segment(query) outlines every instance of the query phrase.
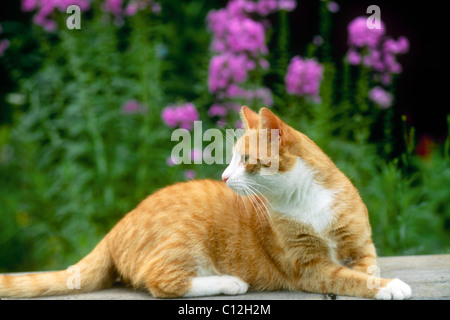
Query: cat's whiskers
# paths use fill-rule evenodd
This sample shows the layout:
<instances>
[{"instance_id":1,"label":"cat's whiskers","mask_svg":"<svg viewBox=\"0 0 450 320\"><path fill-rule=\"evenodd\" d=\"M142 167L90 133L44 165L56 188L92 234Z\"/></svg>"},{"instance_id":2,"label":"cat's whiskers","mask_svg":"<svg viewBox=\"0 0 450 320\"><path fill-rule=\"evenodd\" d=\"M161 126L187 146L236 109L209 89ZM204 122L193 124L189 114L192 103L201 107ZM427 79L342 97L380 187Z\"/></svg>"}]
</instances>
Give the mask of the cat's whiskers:
<instances>
[{"instance_id":1,"label":"cat's whiskers","mask_svg":"<svg viewBox=\"0 0 450 320\"><path fill-rule=\"evenodd\" d=\"M248 197L248 192L240 185L236 186L240 189L240 191L244 193L246 195L241 195L237 193L235 193L239 200L240 199L244 205L246 211L247 213L251 212L249 211L244 197ZM234 187L236 187L235 185Z\"/></svg>"},{"instance_id":2,"label":"cat's whiskers","mask_svg":"<svg viewBox=\"0 0 450 320\"><path fill-rule=\"evenodd\" d=\"M239 211L242 211L241 207L241 203L242 199L240 195L236 193L234 193L234 196L235 206L237 205Z\"/></svg>"},{"instance_id":3,"label":"cat's whiskers","mask_svg":"<svg viewBox=\"0 0 450 320\"><path fill-rule=\"evenodd\" d=\"M236 141L242 136L242 132L240 135L238 129L234 128L229 124L225 122L223 123L223 127L221 127L217 128L221 131L223 136L225 136L225 139L230 143L233 145L235 145ZM227 129L229 129L233 130L233 135L231 136L229 136L226 132ZM229 128L224 128L227 127Z\"/></svg>"},{"instance_id":4,"label":"cat's whiskers","mask_svg":"<svg viewBox=\"0 0 450 320\"><path fill-rule=\"evenodd\" d=\"M253 197L258 199L259 200L258 202L255 198L254 200L257 204L260 209L261 214L268 223L272 226L273 226L273 222L268 208L266 205L266 201L270 206L270 203L264 195L258 190L253 186L251 184L247 184L246 187L250 190L252 191L252 195Z\"/></svg>"},{"instance_id":5,"label":"cat's whiskers","mask_svg":"<svg viewBox=\"0 0 450 320\"><path fill-rule=\"evenodd\" d=\"M246 199L247 197L257 214L260 222L261 226L268 224L273 227L273 221L272 221L268 207L266 206L266 202L270 204L267 198L260 192L256 186L266 187L257 183L247 179L238 179L240 180L235 180L229 183L231 184L228 186L235 190L236 194L242 193L245 195L240 195L245 207L247 212L249 212L246 203ZM265 223L261 220L261 216L264 219ZM266 188L270 190L267 186Z\"/></svg>"},{"instance_id":6,"label":"cat's whiskers","mask_svg":"<svg viewBox=\"0 0 450 320\"><path fill-rule=\"evenodd\" d=\"M272 205L265 195L257 188L262 187L263 187L270 191L271 191L271 189L265 186L254 181L249 180L247 183L247 185L253 188L255 193L256 193L264 199L266 204L267 203L270 207L272 210L273 208L273 206ZM269 210L266 211L269 213Z\"/></svg>"},{"instance_id":7,"label":"cat's whiskers","mask_svg":"<svg viewBox=\"0 0 450 320\"><path fill-rule=\"evenodd\" d=\"M247 185L250 184L253 186L257 187L261 187L265 188L270 191L272 191L272 189L270 189L270 188L266 186L256 182L257 181L250 180L245 181L247 182ZM258 193L262 195L261 192L258 192Z\"/></svg>"},{"instance_id":8,"label":"cat's whiskers","mask_svg":"<svg viewBox=\"0 0 450 320\"><path fill-rule=\"evenodd\" d=\"M245 202L244 196L237 193L235 193L235 201L236 201L238 205L238 209L240 213L241 212L245 209L245 210L248 214L248 210L246 205ZM241 205L243 204L244 206Z\"/></svg>"},{"instance_id":9,"label":"cat's whiskers","mask_svg":"<svg viewBox=\"0 0 450 320\"><path fill-rule=\"evenodd\" d=\"M252 205L253 209L257 212L259 222L260 222L261 226L263 226L263 222L261 221L258 213L258 209L253 202L254 202L253 198L251 196L253 192L245 185L244 181L240 180L241 181L233 181L230 185L231 188L235 189L236 194L240 197L245 207L246 213L250 213L249 209L246 204L247 200L248 199ZM241 195L236 192L242 193L245 195Z\"/></svg>"},{"instance_id":10,"label":"cat's whiskers","mask_svg":"<svg viewBox=\"0 0 450 320\"><path fill-rule=\"evenodd\" d=\"M257 217L262 228L264 226L263 221L262 221L260 216L261 216L262 209L255 199L254 198L254 194L247 186L243 185L244 192L247 194L247 197L255 210ZM264 215L263 213L262 215Z\"/></svg>"},{"instance_id":11,"label":"cat's whiskers","mask_svg":"<svg viewBox=\"0 0 450 320\"><path fill-rule=\"evenodd\" d=\"M262 217L266 222L272 226L273 226L273 224L267 206L265 205L265 201L261 198L264 198L267 202L267 199L256 189L249 184L246 184L247 189L251 192L251 200L253 204L254 202L255 211L257 206L257 209L258 207L257 214L262 216Z\"/></svg>"}]
</instances>

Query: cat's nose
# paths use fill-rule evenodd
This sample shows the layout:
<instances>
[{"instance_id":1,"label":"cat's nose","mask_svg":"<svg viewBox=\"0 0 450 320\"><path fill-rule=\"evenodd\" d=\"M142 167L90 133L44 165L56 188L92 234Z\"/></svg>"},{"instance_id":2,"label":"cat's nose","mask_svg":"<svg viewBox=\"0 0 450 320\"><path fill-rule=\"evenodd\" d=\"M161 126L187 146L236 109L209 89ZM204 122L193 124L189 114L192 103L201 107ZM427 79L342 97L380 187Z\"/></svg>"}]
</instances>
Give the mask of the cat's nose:
<instances>
[{"instance_id":1,"label":"cat's nose","mask_svg":"<svg viewBox=\"0 0 450 320\"><path fill-rule=\"evenodd\" d=\"M223 176L222 177L223 182L225 182L226 183L229 177Z\"/></svg>"}]
</instances>

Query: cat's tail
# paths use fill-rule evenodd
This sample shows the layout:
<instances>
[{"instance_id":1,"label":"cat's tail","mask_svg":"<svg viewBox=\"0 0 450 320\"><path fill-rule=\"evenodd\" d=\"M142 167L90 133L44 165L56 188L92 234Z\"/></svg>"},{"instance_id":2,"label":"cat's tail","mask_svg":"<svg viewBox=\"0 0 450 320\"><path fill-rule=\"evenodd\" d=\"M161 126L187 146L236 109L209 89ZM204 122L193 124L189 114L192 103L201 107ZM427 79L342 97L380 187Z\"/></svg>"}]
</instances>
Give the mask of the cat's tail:
<instances>
[{"instance_id":1,"label":"cat's tail","mask_svg":"<svg viewBox=\"0 0 450 320\"><path fill-rule=\"evenodd\" d=\"M110 287L114 280L114 270L112 261L107 242L104 238L89 254L76 264L63 271L37 273L33 274L19 276L7 275L0 275L0 297L31 297L56 295L73 293L88 292Z\"/></svg>"}]
</instances>

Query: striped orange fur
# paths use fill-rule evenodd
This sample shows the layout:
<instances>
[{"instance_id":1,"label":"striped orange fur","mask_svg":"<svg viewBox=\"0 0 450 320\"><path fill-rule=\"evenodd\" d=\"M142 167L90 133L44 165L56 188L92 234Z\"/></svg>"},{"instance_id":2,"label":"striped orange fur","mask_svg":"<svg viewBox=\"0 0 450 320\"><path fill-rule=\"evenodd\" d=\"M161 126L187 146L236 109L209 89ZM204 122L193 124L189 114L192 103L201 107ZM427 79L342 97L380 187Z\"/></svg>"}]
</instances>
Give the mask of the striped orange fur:
<instances>
[{"instance_id":1,"label":"striped orange fur","mask_svg":"<svg viewBox=\"0 0 450 320\"><path fill-rule=\"evenodd\" d=\"M366 273L371 267L376 266L376 252L372 241L367 209L353 184L307 136L287 125L265 107L258 114L243 106L241 114L247 130L236 144L232 162L224 173L224 181L198 180L168 186L149 196L117 223L92 252L75 265L80 269L81 289L71 289L66 285L69 274L64 271L21 276L0 275L0 297L30 297L92 291L108 287L117 276L133 287L148 290L153 296L162 298L222 294L239 294L251 290L290 290L385 299L398 299L409 298L412 292L409 286L397 279L383 279ZM267 139L267 146L278 144L279 173L266 177L261 174L262 160L258 158L259 150L246 142L251 135L258 135L257 139ZM269 135L259 135L262 129L276 129L280 134L274 142ZM248 163L246 157L257 157L256 163Z\"/></svg>"}]
</instances>

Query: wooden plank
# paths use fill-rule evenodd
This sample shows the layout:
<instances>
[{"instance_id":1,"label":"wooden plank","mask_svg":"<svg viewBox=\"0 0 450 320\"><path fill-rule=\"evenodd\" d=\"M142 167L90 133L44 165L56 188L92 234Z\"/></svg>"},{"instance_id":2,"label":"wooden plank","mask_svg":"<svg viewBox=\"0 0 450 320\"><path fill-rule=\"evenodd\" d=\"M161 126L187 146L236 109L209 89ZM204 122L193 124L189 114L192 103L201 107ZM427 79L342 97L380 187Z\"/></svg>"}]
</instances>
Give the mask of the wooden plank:
<instances>
[{"instance_id":1,"label":"wooden plank","mask_svg":"<svg viewBox=\"0 0 450 320\"><path fill-rule=\"evenodd\" d=\"M424 256L410 256L382 258L379 259L379 264L381 271L381 276L389 278L395 277L399 278L411 286L413 294L412 298L421 300L428 299L443 299L450 300L450 255L428 255Z\"/></svg>"},{"instance_id":2,"label":"wooden plank","mask_svg":"<svg viewBox=\"0 0 450 320\"><path fill-rule=\"evenodd\" d=\"M421 300L427 299L438 300L450 300L450 254L444 255L405 256L399 257L383 257L378 260L381 276L387 278L399 278L410 285L412 289L412 299ZM318 300L335 298L339 300L356 300L359 298L341 296L335 297L325 296L321 294L313 294L301 292L292 292L277 291L273 292L250 292L244 295L236 296L222 296L190 298L194 300L286 300ZM117 284L112 288L96 292L80 294L74 294L61 296L34 298L37 299L78 300L96 299L99 300L155 300L150 294L140 291L135 291L120 284Z\"/></svg>"}]
</instances>

